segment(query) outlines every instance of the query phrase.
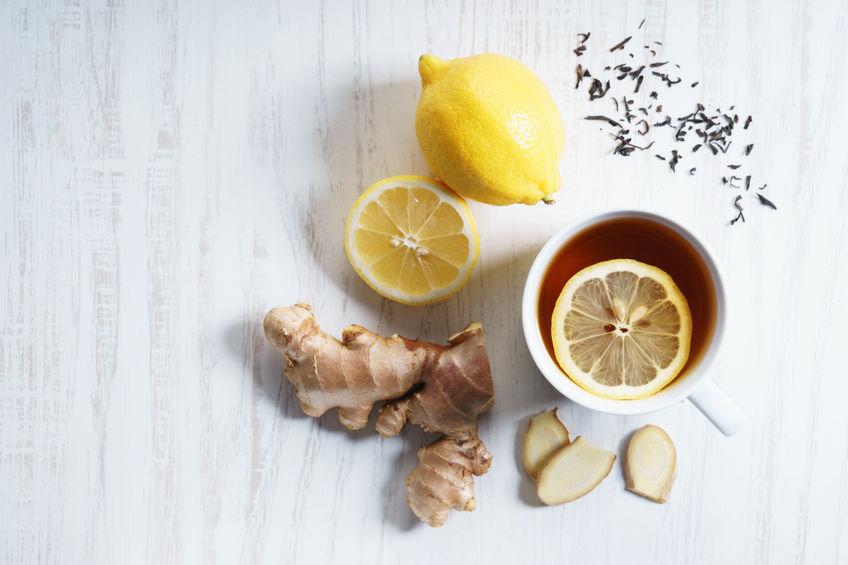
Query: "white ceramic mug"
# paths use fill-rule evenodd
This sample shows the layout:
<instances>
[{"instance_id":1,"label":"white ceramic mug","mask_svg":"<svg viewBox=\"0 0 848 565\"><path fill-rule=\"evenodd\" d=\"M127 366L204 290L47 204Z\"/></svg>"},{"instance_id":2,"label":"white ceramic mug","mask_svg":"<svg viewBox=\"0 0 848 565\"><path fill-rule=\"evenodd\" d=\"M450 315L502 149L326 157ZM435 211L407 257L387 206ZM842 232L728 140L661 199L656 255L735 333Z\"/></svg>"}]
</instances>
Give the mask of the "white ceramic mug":
<instances>
[{"instance_id":1,"label":"white ceramic mug","mask_svg":"<svg viewBox=\"0 0 848 565\"><path fill-rule=\"evenodd\" d=\"M741 428L744 422L744 416L737 406L708 377L708 371L719 349L724 334L727 304L727 298L720 270L712 255L702 241L678 223L657 214L635 210L624 210L600 214L566 228L553 235L539 252L529 272L525 285L522 304L522 321L525 338L534 361L547 380L563 395L576 403L591 409L613 414L630 415L650 413L688 399L726 436L731 436ZM638 218L656 222L673 230L685 239L701 257L710 274L715 295L716 319L704 353L693 367L689 367L672 383L652 396L636 400L618 400L605 398L592 394L567 377L549 353L539 329L539 294L545 273L560 249L574 236L595 224L618 218Z\"/></svg>"}]
</instances>

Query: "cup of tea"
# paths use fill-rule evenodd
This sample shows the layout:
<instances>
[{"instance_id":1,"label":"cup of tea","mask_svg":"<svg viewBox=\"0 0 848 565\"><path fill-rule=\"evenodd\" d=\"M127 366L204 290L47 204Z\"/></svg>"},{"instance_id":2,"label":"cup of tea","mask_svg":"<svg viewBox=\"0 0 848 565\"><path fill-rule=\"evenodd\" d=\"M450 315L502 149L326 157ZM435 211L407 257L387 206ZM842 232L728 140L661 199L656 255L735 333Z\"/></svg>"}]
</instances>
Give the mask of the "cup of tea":
<instances>
[{"instance_id":1,"label":"cup of tea","mask_svg":"<svg viewBox=\"0 0 848 565\"><path fill-rule=\"evenodd\" d=\"M731 436L742 427L744 420L742 412L709 377L709 370L719 350L725 329L727 297L720 269L705 244L689 230L672 220L650 212L634 210L624 210L600 214L565 228L553 235L538 253L527 276L522 301L522 324L526 342L534 362L551 385L572 401L591 409L613 414L628 415L650 413L688 399L726 436ZM633 259L659 268L668 273L686 298L692 318L692 333L688 360L674 380L647 398L624 400L602 397L582 388L565 373L557 362L551 336L551 321L557 299L570 278L583 269L600 262L615 259Z\"/></svg>"}]
</instances>

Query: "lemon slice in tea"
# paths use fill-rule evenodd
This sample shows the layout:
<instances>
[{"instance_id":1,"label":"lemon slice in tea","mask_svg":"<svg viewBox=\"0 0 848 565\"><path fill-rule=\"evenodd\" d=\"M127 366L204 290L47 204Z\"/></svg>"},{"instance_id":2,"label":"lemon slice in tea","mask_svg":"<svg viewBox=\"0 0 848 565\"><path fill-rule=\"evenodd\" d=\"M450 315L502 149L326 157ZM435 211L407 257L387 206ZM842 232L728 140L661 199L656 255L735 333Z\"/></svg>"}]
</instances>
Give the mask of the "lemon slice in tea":
<instances>
[{"instance_id":1,"label":"lemon slice in tea","mask_svg":"<svg viewBox=\"0 0 848 565\"><path fill-rule=\"evenodd\" d=\"M673 380L684 367L689 356L692 327L692 319L687 301L670 276L659 268L629 259L616 259L595 264L575 274L565 285L557 301L552 318L552 338L557 361L566 374L581 387L599 396L617 399L640 399L656 393Z\"/></svg>"},{"instance_id":2,"label":"lemon slice in tea","mask_svg":"<svg viewBox=\"0 0 848 565\"><path fill-rule=\"evenodd\" d=\"M431 303L448 297L464 286L471 274L479 256L479 240L475 224L468 205L463 199L437 180L420 176L394 176L377 182L368 188L352 206L346 223L345 248L349 261L361 278L380 295L398 302L414 305Z\"/></svg>"}]
</instances>

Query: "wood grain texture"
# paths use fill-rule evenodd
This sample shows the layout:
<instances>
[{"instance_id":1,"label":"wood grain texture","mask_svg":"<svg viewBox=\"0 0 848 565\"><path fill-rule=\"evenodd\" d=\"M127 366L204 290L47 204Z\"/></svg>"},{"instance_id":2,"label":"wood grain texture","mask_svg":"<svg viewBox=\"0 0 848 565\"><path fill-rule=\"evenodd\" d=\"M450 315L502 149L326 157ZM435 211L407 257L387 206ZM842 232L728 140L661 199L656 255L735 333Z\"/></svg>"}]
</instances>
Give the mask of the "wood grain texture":
<instances>
[{"instance_id":1,"label":"wood grain texture","mask_svg":"<svg viewBox=\"0 0 848 565\"><path fill-rule=\"evenodd\" d=\"M843 139L848 122L848 1L796 1L492 2L252 2L8 0L0 9L0 563L463 563L490 562L823 564L848 562L848 388L844 376L848 273L848 162ZM732 301L726 341L712 375L748 414L748 426L732 439L723 438L688 404L655 415L623 418L589 412L559 397L533 367L520 330L521 285L536 251L556 229L593 212L634 206L672 215L702 235L724 267ZM443 303L414 309L381 300L348 267L341 244L345 212L366 185L390 174L429 172L414 139L413 116L419 93L416 62L424 51L450 57L484 51L508 54L534 68L550 88L566 119L568 147L562 168L566 186L554 207L472 207L482 237L480 262L466 289ZM259 322L268 307L311 301L323 326L337 334L346 323L440 341L472 319L484 322L497 391L497 407L481 421L481 435L495 456L492 470L477 483L478 508L435 531L419 524L406 506L403 481L429 437L412 429L396 440L341 430L334 413L316 420L303 416L278 358L265 343ZM597 124L580 118L599 109L573 90L576 33L593 32L584 64L598 68L608 47L626 35L661 43L698 87L670 93L668 104L691 104L692 98L754 114L752 165L780 209L748 205L745 224L726 225L733 211L716 162L687 155L698 176L674 175L646 154L614 159ZM516 443L530 415L556 405L572 432L615 450L635 428L651 421L670 431L680 455L679 475L669 504L658 507L626 492L618 467L594 493L570 505L542 509L521 469Z\"/></svg>"}]
</instances>

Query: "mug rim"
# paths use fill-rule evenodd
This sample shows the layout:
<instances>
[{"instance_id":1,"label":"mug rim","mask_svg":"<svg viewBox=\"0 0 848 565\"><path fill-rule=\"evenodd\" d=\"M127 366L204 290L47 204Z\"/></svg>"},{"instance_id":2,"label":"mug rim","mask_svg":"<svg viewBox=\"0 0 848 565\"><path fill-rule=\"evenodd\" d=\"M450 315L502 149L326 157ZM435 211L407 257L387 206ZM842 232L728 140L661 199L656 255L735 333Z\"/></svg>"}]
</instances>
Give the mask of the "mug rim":
<instances>
[{"instance_id":1,"label":"mug rim","mask_svg":"<svg viewBox=\"0 0 848 565\"><path fill-rule=\"evenodd\" d=\"M675 219L666 215L646 210L628 208L589 215L557 231L549 238L536 255L526 278L522 299L522 327L527 347L536 366L548 382L561 394L572 401L587 408L611 414L626 415L645 414L666 408L690 396L707 377L707 371L712 365L723 340L725 329L727 298L723 274L711 251L702 238ZM626 217L632 217L651 220L673 229L687 240L704 261L712 279L716 300L716 320L708 347L700 360L680 382L673 382L658 392L644 399L628 400L611 399L598 396L580 387L565 374L548 351L542 339L538 317L538 299L543 276L556 254L568 240L583 230L606 220Z\"/></svg>"}]
</instances>

